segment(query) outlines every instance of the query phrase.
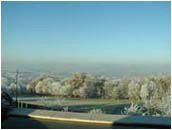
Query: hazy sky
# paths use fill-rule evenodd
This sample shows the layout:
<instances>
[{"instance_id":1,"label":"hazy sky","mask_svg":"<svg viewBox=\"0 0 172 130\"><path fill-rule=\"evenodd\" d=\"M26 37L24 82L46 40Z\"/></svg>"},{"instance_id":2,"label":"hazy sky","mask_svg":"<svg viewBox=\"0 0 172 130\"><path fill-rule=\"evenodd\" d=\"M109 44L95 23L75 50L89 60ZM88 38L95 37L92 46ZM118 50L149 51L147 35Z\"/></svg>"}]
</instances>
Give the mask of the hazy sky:
<instances>
[{"instance_id":1,"label":"hazy sky","mask_svg":"<svg viewBox=\"0 0 172 130\"><path fill-rule=\"evenodd\" d=\"M2 61L27 63L28 62L32 63L37 62L73 62L78 63L82 62L91 63L141 63L149 64L154 63L163 64L170 63L170 2L2 2Z\"/></svg>"}]
</instances>

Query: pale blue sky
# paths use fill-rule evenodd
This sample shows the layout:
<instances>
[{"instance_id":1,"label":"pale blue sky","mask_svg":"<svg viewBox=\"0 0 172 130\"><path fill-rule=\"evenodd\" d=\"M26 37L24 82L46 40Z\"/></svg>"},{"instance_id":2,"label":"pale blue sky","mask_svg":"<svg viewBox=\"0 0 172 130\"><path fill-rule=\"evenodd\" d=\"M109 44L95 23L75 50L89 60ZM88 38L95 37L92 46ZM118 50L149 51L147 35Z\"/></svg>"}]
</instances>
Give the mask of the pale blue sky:
<instances>
[{"instance_id":1,"label":"pale blue sky","mask_svg":"<svg viewBox=\"0 0 172 130\"><path fill-rule=\"evenodd\" d=\"M152 64L156 63L161 64L170 64L170 2L2 2L2 61L6 62L23 63L39 63L43 62L56 63L68 62L77 63L130 63L139 63Z\"/></svg>"}]
</instances>

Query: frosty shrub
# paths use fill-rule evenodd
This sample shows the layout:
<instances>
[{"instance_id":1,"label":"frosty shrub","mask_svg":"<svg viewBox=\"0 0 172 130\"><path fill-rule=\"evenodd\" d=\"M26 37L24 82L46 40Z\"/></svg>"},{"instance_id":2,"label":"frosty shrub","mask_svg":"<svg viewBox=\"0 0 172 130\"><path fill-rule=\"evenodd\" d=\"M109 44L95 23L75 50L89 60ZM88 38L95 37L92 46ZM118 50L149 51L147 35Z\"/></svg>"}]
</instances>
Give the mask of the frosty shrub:
<instances>
[{"instance_id":1,"label":"frosty shrub","mask_svg":"<svg viewBox=\"0 0 172 130\"><path fill-rule=\"evenodd\" d=\"M169 91L171 88L171 76L166 76L162 75L164 76L152 77L149 79L154 82L160 86L165 93L169 92Z\"/></svg>"},{"instance_id":2,"label":"frosty shrub","mask_svg":"<svg viewBox=\"0 0 172 130\"><path fill-rule=\"evenodd\" d=\"M3 77L1 79L1 87L5 87L9 85L7 78Z\"/></svg>"},{"instance_id":3,"label":"frosty shrub","mask_svg":"<svg viewBox=\"0 0 172 130\"><path fill-rule=\"evenodd\" d=\"M133 102L141 100L140 99L140 95L141 85L139 81L137 80L132 80L128 85L128 93L129 99Z\"/></svg>"},{"instance_id":4,"label":"frosty shrub","mask_svg":"<svg viewBox=\"0 0 172 130\"><path fill-rule=\"evenodd\" d=\"M93 109L88 112L90 115L90 119L92 120L96 120L101 118L102 114L104 114L104 112L100 109Z\"/></svg>"},{"instance_id":5,"label":"frosty shrub","mask_svg":"<svg viewBox=\"0 0 172 130\"><path fill-rule=\"evenodd\" d=\"M39 94L52 94L52 86L53 80L50 78L46 78L40 81L36 84L35 89L34 91Z\"/></svg>"},{"instance_id":6,"label":"frosty shrub","mask_svg":"<svg viewBox=\"0 0 172 130\"><path fill-rule=\"evenodd\" d=\"M166 94L167 93L171 92L171 77L167 76L164 77L163 75L163 77L158 79L158 83L161 87L162 91L163 91L161 96Z\"/></svg>"},{"instance_id":7,"label":"frosty shrub","mask_svg":"<svg viewBox=\"0 0 172 130\"><path fill-rule=\"evenodd\" d=\"M103 88L104 90L105 96L104 94L105 98L118 98L119 96L119 91L118 87L119 85L119 81L113 80L108 80L110 81L106 81Z\"/></svg>"},{"instance_id":8,"label":"frosty shrub","mask_svg":"<svg viewBox=\"0 0 172 130\"><path fill-rule=\"evenodd\" d=\"M160 103L161 103L162 97L163 97L167 94L166 93L163 89L161 84L157 84L156 81L147 81L144 85L143 83L140 93L142 102L144 103L145 107L150 108L157 108Z\"/></svg>"},{"instance_id":9,"label":"frosty shrub","mask_svg":"<svg viewBox=\"0 0 172 130\"><path fill-rule=\"evenodd\" d=\"M70 78L65 81L62 82L63 86L67 86L63 89L68 88L66 89L70 90L70 96L75 97L81 97L81 95L80 88L84 86L85 80L87 78L87 74L85 73L74 73L71 78Z\"/></svg>"},{"instance_id":10,"label":"frosty shrub","mask_svg":"<svg viewBox=\"0 0 172 130\"><path fill-rule=\"evenodd\" d=\"M162 86L167 83L161 84L160 81L163 82L161 77L152 77L150 78L146 78L144 81L144 82L141 87L140 94L142 106L137 110L135 106L136 111L138 114L138 111L142 113L142 115L156 116L163 115L169 116L171 114L171 110L170 105L171 107L170 89L167 88L171 88L167 86ZM133 106L130 107L133 108ZM164 89L165 87L166 89Z\"/></svg>"},{"instance_id":11,"label":"frosty shrub","mask_svg":"<svg viewBox=\"0 0 172 130\"><path fill-rule=\"evenodd\" d=\"M120 79L120 82L118 86L118 92L119 94L118 99L128 99L129 98L128 93L129 89L128 91L128 85L130 81L126 79L122 79L121 81Z\"/></svg>"},{"instance_id":12,"label":"frosty shrub","mask_svg":"<svg viewBox=\"0 0 172 130\"><path fill-rule=\"evenodd\" d=\"M101 97L103 92L102 87L103 89L104 82L103 80L88 74L84 73L77 73L72 76L72 79L69 80L65 83L62 84L67 84L71 86L70 88L73 88L71 89L72 93L72 96L75 97L88 98L97 97Z\"/></svg>"},{"instance_id":13,"label":"frosty shrub","mask_svg":"<svg viewBox=\"0 0 172 130\"><path fill-rule=\"evenodd\" d=\"M133 104L133 102L130 107L125 107L123 113L123 114L130 115L142 115L142 106L137 104Z\"/></svg>"},{"instance_id":14,"label":"frosty shrub","mask_svg":"<svg viewBox=\"0 0 172 130\"><path fill-rule=\"evenodd\" d=\"M48 79L44 79L42 82L42 90L43 94L51 94L52 90L52 86L53 80L50 78L46 78Z\"/></svg>"},{"instance_id":15,"label":"frosty shrub","mask_svg":"<svg viewBox=\"0 0 172 130\"><path fill-rule=\"evenodd\" d=\"M1 80L1 88L5 91L12 95L15 95L16 93L16 82L14 78L10 77L6 78L7 77L2 77ZM26 88L24 83L20 81L21 82L18 82L17 90L18 94L25 93L26 93L26 89L24 88Z\"/></svg>"},{"instance_id":16,"label":"frosty shrub","mask_svg":"<svg viewBox=\"0 0 172 130\"><path fill-rule=\"evenodd\" d=\"M158 116L162 114L162 113L158 108L152 107L148 107L143 104L141 105L135 104L131 104L131 106L127 108L125 106L123 113L124 114L131 115L135 115L150 116Z\"/></svg>"},{"instance_id":17,"label":"frosty shrub","mask_svg":"<svg viewBox=\"0 0 172 130\"><path fill-rule=\"evenodd\" d=\"M70 85L66 84L62 86L59 82L55 82L51 79L47 78L47 79L42 80L44 81L39 81L35 88L36 89L36 93L42 94L46 94L60 96L70 96L72 92L71 87Z\"/></svg>"},{"instance_id":18,"label":"frosty shrub","mask_svg":"<svg viewBox=\"0 0 172 130\"><path fill-rule=\"evenodd\" d=\"M62 96L66 96L64 97L71 96L72 96L72 92L73 90L71 86L67 84L62 86L61 86L59 90L59 95Z\"/></svg>"},{"instance_id":19,"label":"frosty shrub","mask_svg":"<svg viewBox=\"0 0 172 130\"><path fill-rule=\"evenodd\" d=\"M171 116L171 96L168 92L164 97L163 96L161 102L159 102L158 107L159 109L162 113L162 115Z\"/></svg>"},{"instance_id":20,"label":"frosty shrub","mask_svg":"<svg viewBox=\"0 0 172 130\"><path fill-rule=\"evenodd\" d=\"M39 81L43 81L43 80L48 78L48 76L44 75L41 76L37 78L32 80L27 86L27 90L32 93L35 93L35 88Z\"/></svg>"},{"instance_id":21,"label":"frosty shrub","mask_svg":"<svg viewBox=\"0 0 172 130\"><path fill-rule=\"evenodd\" d=\"M61 88L62 87L60 83L58 82L54 82L50 85L52 85L52 89L50 90L52 90L51 94L55 96L59 96L60 95L60 91L59 91Z\"/></svg>"},{"instance_id":22,"label":"frosty shrub","mask_svg":"<svg viewBox=\"0 0 172 130\"><path fill-rule=\"evenodd\" d=\"M72 92L72 97L80 97L80 93L79 89L74 89Z\"/></svg>"},{"instance_id":23,"label":"frosty shrub","mask_svg":"<svg viewBox=\"0 0 172 130\"><path fill-rule=\"evenodd\" d=\"M156 97L154 96L158 96L156 95L157 91L156 93L157 88L155 83L152 81L147 81L147 83L143 84L141 88L140 95L143 101L150 100L150 99Z\"/></svg>"},{"instance_id":24,"label":"frosty shrub","mask_svg":"<svg viewBox=\"0 0 172 130\"><path fill-rule=\"evenodd\" d=\"M72 79L70 79L67 81L69 85L73 87L74 88L78 88L82 86L83 86L84 83L87 76L87 74L85 73L74 73L71 78Z\"/></svg>"},{"instance_id":25,"label":"frosty shrub","mask_svg":"<svg viewBox=\"0 0 172 130\"><path fill-rule=\"evenodd\" d=\"M9 82L7 78L3 77L1 79L1 89L4 91L9 93L10 95L11 93L11 82Z\"/></svg>"},{"instance_id":26,"label":"frosty shrub","mask_svg":"<svg viewBox=\"0 0 172 130\"><path fill-rule=\"evenodd\" d=\"M59 82L53 82L51 85L51 95L59 96L70 97L72 96L73 89L72 88L69 84L63 84L63 85Z\"/></svg>"},{"instance_id":27,"label":"frosty shrub","mask_svg":"<svg viewBox=\"0 0 172 130\"><path fill-rule=\"evenodd\" d=\"M104 112L100 109L93 109L91 110L87 113L94 114L103 114Z\"/></svg>"},{"instance_id":28,"label":"frosty shrub","mask_svg":"<svg viewBox=\"0 0 172 130\"><path fill-rule=\"evenodd\" d=\"M88 81L84 83L83 86L79 87L79 88L74 90L73 92L73 96L78 97L87 98L98 97L99 96L99 92L97 91L99 91L98 86L97 88L94 82L94 81Z\"/></svg>"},{"instance_id":29,"label":"frosty shrub","mask_svg":"<svg viewBox=\"0 0 172 130\"><path fill-rule=\"evenodd\" d=\"M88 98L97 97L97 89L94 83L95 82L86 82L83 87L82 86L79 90L79 94L81 94L78 96L85 98L90 97Z\"/></svg>"},{"instance_id":30,"label":"frosty shrub","mask_svg":"<svg viewBox=\"0 0 172 130\"><path fill-rule=\"evenodd\" d=\"M59 81L60 80L54 80L54 78L51 78L45 75L40 76L32 80L28 83L27 88L31 93L38 94L42 94L58 96L65 97L91 98L111 98L119 100L124 99L128 99L133 103L143 103L144 109L145 110L146 109L151 110L147 113L152 113L152 109L153 110L157 108L162 109L166 109L158 106L161 102L165 102L164 96L165 97L171 90L171 81L170 76L150 76L130 78L120 78L116 79L116 77L112 77L94 76L90 74L86 73L74 73L71 77L65 78ZM5 79L7 78L2 78L3 82L2 87L3 88L10 92L15 92L14 81L16 81L12 78L9 78L9 80ZM26 90L26 83L28 82L21 82L18 86L20 90L19 91L23 94ZM7 87L4 86L9 86Z\"/></svg>"},{"instance_id":31,"label":"frosty shrub","mask_svg":"<svg viewBox=\"0 0 172 130\"><path fill-rule=\"evenodd\" d=\"M35 93L42 94L43 93L42 86L42 82L40 80L35 87Z\"/></svg>"}]
</instances>

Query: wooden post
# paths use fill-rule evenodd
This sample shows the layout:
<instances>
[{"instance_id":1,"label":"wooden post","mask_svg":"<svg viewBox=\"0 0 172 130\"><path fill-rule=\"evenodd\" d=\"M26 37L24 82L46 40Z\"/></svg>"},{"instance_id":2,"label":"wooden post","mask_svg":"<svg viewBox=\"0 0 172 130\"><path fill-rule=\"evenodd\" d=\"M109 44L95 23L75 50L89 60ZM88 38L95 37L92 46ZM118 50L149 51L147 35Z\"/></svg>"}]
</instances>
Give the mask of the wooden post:
<instances>
[{"instance_id":1,"label":"wooden post","mask_svg":"<svg viewBox=\"0 0 172 130\"><path fill-rule=\"evenodd\" d=\"M23 104L21 100L21 110L23 108Z\"/></svg>"},{"instance_id":2,"label":"wooden post","mask_svg":"<svg viewBox=\"0 0 172 130\"><path fill-rule=\"evenodd\" d=\"M17 99L18 93L17 92L18 80L18 76L19 72L20 71L16 70L16 104L19 104L17 103L18 101L18 97Z\"/></svg>"},{"instance_id":3,"label":"wooden post","mask_svg":"<svg viewBox=\"0 0 172 130\"><path fill-rule=\"evenodd\" d=\"M17 99L17 107L19 110L20 106L20 103Z\"/></svg>"}]
</instances>

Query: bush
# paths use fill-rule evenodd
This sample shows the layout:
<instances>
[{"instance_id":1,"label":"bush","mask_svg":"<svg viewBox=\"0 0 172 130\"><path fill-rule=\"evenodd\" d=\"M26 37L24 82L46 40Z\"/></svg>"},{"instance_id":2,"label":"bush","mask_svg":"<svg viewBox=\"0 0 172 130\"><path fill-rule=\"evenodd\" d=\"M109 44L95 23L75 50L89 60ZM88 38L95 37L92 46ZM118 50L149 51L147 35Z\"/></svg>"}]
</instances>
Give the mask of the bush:
<instances>
[{"instance_id":1,"label":"bush","mask_svg":"<svg viewBox=\"0 0 172 130\"><path fill-rule=\"evenodd\" d=\"M130 115L142 115L142 110L141 105L135 104L132 103L130 106L131 107L125 107L123 113L123 114Z\"/></svg>"},{"instance_id":2,"label":"bush","mask_svg":"<svg viewBox=\"0 0 172 130\"><path fill-rule=\"evenodd\" d=\"M104 91L105 95L104 93L105 98L113 98L118 99L120 95L119 94L119 81L113 80L112 81L110 80L111 81L106 81L104 85L104 89L103 87Z\"/></svg>"},{"instance_id":3,"label":"bush","mask_svg":"<svg viewBox=\"0 0 172 130\"><path fill-rule=\"evenodd\" d=\"M34 89L35 92L35 93L42 94L52 94L52 86L53 80L50 78L46 78L42 80L37 82L37 83Z\"/></svg>"},{"instance_id":4,"label":"bush","mask_svg":"<svg viewBox=\"0 0 172 130\"><path fill-rule=\"evenodd\" d=\"M38 82L43 81L43 80L48 78L48 76L44 75L41 76L37 78L32 80L27 86L27 90L31 93L35 93L35 88L38 83Z\"/></svg>"},{"instance_id":5,"label":"bush","mask_svg":"<svg viewBox=\"0 0 172 130\"><path fill-rule=\"evenodd\" d=\"M141 88L140 95L143 101L150 100L152 98L154 98L158 96L156 94L158 93L156 92L158 88L157 88L156 84L152 81L148 81L147 83L143 84Z\"/></svg>"},{"instance_id":6,"label":"bush","mask_svg":"<svg viewBox=\"0 0 172 130\"><path fill-rule=\"evenodd\" d=\"M158 77L150 77L152 78L147 78L143 80L141 87L140 94L140 99L138 99L141 101L142 105L141 107L135 107L131 106L127 111L133 110L133 108L135 108L134 111L137 113L142 113L142 115L156 116L161 115L165 115L169 116L171 113L171 104L170 92L171 92L169 88L170 88L168 83L166 83L166 78ZM131 90L132 90L130 86L131 86L136 86L132 88L137 88L135 87L139 85L136 85L137 83L134 85L133 85L134 83L133 81L132 85L130 83L129 88L129 92L131 95L131 91L134 96L139 93L134 94ZM137 106L137 104L133 104L136 106ZM139 101L138 100L134 99L137 101ZM139 92L139 89L138 90Z\"/></svg>"},{"instance_id":7,"label":"bush","mask_svg":"<svg viewBox=\"0 0 172 130\"><path fill-rule=\"evenodd\" d=\"M102 90L104 83L104 81L103 80L88 74L84 73L75 73L72 77L72 79L68 79L68 81L63 81L63 84L66 84L72 87L69 88L71 88L72 94L73 97L90 98L97 97L101 97L103 93L103 88Z\"/></svg>"},{"instance_id":8,"label":"bush","mask_svg":"<svg viewBox=\"0 0 172 130\"><path fill-rule=\"evenodd\" d=\"M79 96L85 98L91 98L98 97L98 93L97 92L98 90L95 85L94 82L88 82L84 84L84 86L79 88Z\"/></svg>"},{"instance_id":9,"label":"bush","mask_svg":"<svg viewBox=\"0 0 172 130\"><path fill-rule=\"evenodd\" d=\"M149 107L145 106L145 104L140 105L136 104L131 104L131 106L127 108L125 106L124 111L123 113L129 115L135 115L150 116L158 116L162 114L162 113L158 108L154 107Z\"/></svg>"},{"instance_id":10,"label":"bush","mask_svg":"<svg viewBox=\"0 0 172 130\"><path fill-rule=\"evenodd\" d=\"M31 93L42 94L52 95L56 96L69 97L92 98L96 98L100 97L107 98L111 98L119 100L122 99L128 99L134 104L139 102L143 103L144 111L147 111L147 114L154 113L159 113L156 109L160 110L165 110L169 108L170 107L164 108L159 106L160 103L165 102L164 96L165 97L167 93L170 93L170 89L171 85L170 83L171 79L167 76L146 77L142 78L136 77L138 78L128 79L118 79L103 77L92 76L92 75L84 73L75 73L70 77L66 79L64 79L60 81L56 81L49 77L44 75L32 80L28 85L28 89L29 89ZM9 90L11 90L15 93L15 89L14 84L10 84ZM21 92L24 92L23 83L21 83L20 87L19 87ZM3 84L8 84L8 83L4 78L3 80ZM9 80L12 81L12 79Z\"/></svg>"},{"instance_id":11,"label":"bush","mask_svg":"<svg viewBox=\"0 0 172 130\"><path fill-rule=\"evenodd\" d=\"M94 114L103 114L104 112L100 109L93 109L91 110L87 113Z\"/></svg>"},{"instance_id":12,"label":"bush","mask_svg":"<svg viewBox=\"0 0 172 130\"><path fill-rule=\"evenodd\" d=\"M163 97L159 105L159 108L163 114L164 115L171 116L171 96L169 93Z\"/></svg>"},{"instance_id":13,"label":"bush","mask_svg":"<svg viewBox=\"0 0 172 130\"><path fill-rule=\"evenodd\" d=\"M69 85L63 85L65 86L61 86L59 90L59 94L60 96L64 96L67 97L67 96L71 97L72 96L72 92L73 90L71 86Z\"/></svg>"},{"instance_id":14,"label":"bush","mask_svg":"<svg viewBox=\"0 0 172 130\"><path fill-rule=\"evenodd\" d=\"M139 101L141 97L140 96L141 84L139 80L132 80L128 85L128 93L129 99L133 102Z\"/></svg>"},{"instance_id":15,"label":"bush","mask_svg":"<svg viewBox=\"0 0 172 130\"><path fill-rule=\"evenodd\" d=\"M61 94L59 90L61 89L62 85L58 82L53 82L52 85L52 93L51 94L55 96L59 96Z\"/></svg>"}]
</instances>

